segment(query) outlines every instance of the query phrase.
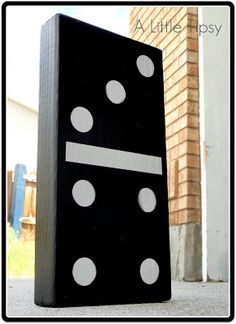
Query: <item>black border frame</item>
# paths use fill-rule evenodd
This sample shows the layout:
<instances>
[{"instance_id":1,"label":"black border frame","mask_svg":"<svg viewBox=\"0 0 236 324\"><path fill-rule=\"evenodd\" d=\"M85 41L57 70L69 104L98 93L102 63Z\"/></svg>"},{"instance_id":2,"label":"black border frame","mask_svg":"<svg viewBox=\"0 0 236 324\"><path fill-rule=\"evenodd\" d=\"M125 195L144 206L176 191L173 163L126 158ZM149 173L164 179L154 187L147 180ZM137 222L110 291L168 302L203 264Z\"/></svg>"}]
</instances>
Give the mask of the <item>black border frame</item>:
<instances>
[{"instance_id":1,"label":"black border frame","mask_svg":"<svg viewBox=\"0 0 236 324\"><path fill-rule=\"evenodd\" d=\"M234 4L229 1L123 1L44 1L6 1L1 5L2 31L2 108L1 115L2 121L2 129L1 133L2 137L2 160L2 229L2 301L1 305L2 309L2 319L7 322L40 322L44 321L61 322L66 321L70 322L83 321L95 321L93 322L102 321L121 321L134 322L147 321L156 322L160 321L167 322L198 322L202 321L207 322L228 322L234 320L234 305L235 295L234 285L235 281L234 274L234 245L235 241L234 236L234 184L235 180L234 175L234 110L235 98L234 94L235 84L234 76L235 62L235 25ZM228 6L230 10L230 316L228 317L147 317L99 317L95 318L85 317L53 317L7 317L6 310L6 219L6 98L6 10L7 6L35 6L33 5L44 6L74 6L81 5L92 6L96 5L107 6L156 6L219 6Z\"/></svg>"}]
</instances>

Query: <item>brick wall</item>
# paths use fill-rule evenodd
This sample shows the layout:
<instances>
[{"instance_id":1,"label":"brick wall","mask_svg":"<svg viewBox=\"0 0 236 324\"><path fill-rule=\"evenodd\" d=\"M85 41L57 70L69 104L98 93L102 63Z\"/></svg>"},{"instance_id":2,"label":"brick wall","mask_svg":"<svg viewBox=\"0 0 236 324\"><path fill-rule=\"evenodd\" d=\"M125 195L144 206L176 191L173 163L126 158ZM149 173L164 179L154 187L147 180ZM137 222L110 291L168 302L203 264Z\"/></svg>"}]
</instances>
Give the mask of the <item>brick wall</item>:
<instances>
[{"instance_id":1,"label":"brick wall","mask_svg":"<svg viewBox=\"0 0 236 324\"><path fill-rule=\"evenodd\" d=\"M196 30L197 20L197 8L189 7L132 7L130 13L130 37L134 39L156 47L163 51L164 86L165 96L166 136L168 171L169 215L169 220L171 225L177 225L189 223L200 224L200 159L199 136L199 100L198 77L198 34ZM169 24L167 28L163 26L167 21ZM161 32L161 21L163 30Z\"/></svg>"}]
</instances>

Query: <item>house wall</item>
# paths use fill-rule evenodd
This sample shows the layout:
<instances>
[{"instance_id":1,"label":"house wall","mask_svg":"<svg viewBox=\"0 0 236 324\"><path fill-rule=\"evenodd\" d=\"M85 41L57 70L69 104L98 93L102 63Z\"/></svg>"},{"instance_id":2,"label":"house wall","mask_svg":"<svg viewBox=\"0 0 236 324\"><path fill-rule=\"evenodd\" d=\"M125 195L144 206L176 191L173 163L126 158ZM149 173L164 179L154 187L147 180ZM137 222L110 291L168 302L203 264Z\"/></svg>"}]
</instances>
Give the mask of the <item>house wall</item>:
<instances>
[{"instance_id":1,"label":"house wall","mask_svg":"<svg viewBox=\"0 0 236 324\"><path fill-rule=\"evenodd\" d=\"M199 16L201 23L207 25L212 24L222 28L216 37L210 33L205 33L201 36L200 43L200 73L201 81L200 85L201 99L201 108L200 112L201 118L202 136L203 147L205 147L206 154L205 158L202 162L202 182L205 186L205 200L203 206L203 242L204 246L203 253L203 274L205 280L219 280L228 281L229 277L229 226L230 215L229 204L230 182L229 167L230 159L229 155L230 149L229 145L230 141L230 104L229 100L230 82L229 78L230 60L230 44L229 40L230 34L230 16L229 7L205 7L199 8Z\"/></svg>"},{"instance_id":2,"label":"house wall","mask_svg":"<svg viewBox=\"0 0 236 324\"><path fill-rule=\"evenodd\" d=\"M198 18L197 8L193 7L132 7L130 14L130 37L137 40L158 48L163 51L164 86L166 126L166 137L168 172L169 212L171 247L172 279L192 281L201 279L201 229L200 156L199 133L199 91L198 68L198 33L196 29ZM163 27L167 22L169 27Z\"/></svg>"},{"instance_id":3,"label":"house wall","mask_svg":"<svg viewBox=\"0 0 236 324\"><path fill-rule=\"evenodd\" d=\"M37 139L38 117L38 112L10 98L7 99L6 124L6 148L7 166L7 170L14 170L16 163L25 164L28 172L36 172L37 160Z\"/></svg>"}]
</instances>

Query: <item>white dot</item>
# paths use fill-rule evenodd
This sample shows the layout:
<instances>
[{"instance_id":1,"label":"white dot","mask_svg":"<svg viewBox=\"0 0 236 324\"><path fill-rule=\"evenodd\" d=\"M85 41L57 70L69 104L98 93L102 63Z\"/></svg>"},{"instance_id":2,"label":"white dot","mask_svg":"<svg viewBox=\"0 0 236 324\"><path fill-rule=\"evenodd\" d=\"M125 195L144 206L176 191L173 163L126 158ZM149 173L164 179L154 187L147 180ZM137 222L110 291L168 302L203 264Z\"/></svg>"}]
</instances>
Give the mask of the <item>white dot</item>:
<instances>
[{"instance_id":1,"label":"white dot","mask_svg":"<svg viewBox=\"0 0 236 324\"><path fill-rule=\"evenodd\" d=\"M143 76L147 77L151 77L154 73L154 65L152 61L148 56L144 55L140 55L137 59L136 63L139 71Z\"/></svg>"},{"instance_id":2,"label":"white dot","mask_svg":"<svg viewBox=\"0 0 236 324\"><path fill-rule=\"evenodd\" d=\"M156 282L159 276L159 267L157 263L154 259L148 258L142 262L142 263L140 267L140 274L143 281L147 284L152 284Z\"/></svg>"},{"instance_id":3,"label":"white dot","mask_svg":"<svg viewBox=\"0 0 236 324\"><path fill-rule=\"evenodd\" d=\"M72 191L72 195L74 199L77 204L83 207L87 207L91 205L94 202L95 198L95 190L93 186L89 181L85 180L78 180L74 185Z\"/></svg>"},{"instance_id":4,"label":"white dot","mask_svg":"<svg viewBox=\"0 0 236 324\"><path fill-rule=\"evenodd\" d=\"M154 210L156 206L156 197L154 193L151 189L147 188L142 188L144 189L141 189L138 195L138 202L141 209L145 212L150 212Z\"/></svg>"},{"instance_id":5,"label":"white dot","mask_svg":"<svg viewBox=\"0 0 236 324\"><path fill-rule=\"evenodd\" d=\"M116 103L114 104L119 104L123 102L125 100L126 94L125 90L122 84L119 82L115 80L110 80L106 85L106 92L107 96L111 102Z\"/></svg>"},{"instance_id":6,"label":"white dot","mask_svg":"<svg viewBox=\"0 0 236 324\"><path fill-rule=\"evenodd\" d=\"M76 130L81 132L83 133L87 132L92 128L93 124L93 118L91 114L86 108L82 107L77 107L75 108L74 108L71 114L71 122L73 126Z\"/></svg>"},{"instance_id":7,"label":"white dot","mask_svg":"<svg viewBox=\"0 0 236 324\"><path fill-rule=\"evenodd\" d=\"M96 267L93 261L90 259L86 257L81 257L83 258L80 258L75 262L73 266L72 273L74 279L76 283L82 286L87 286L91 284L94 280L96 276Z\"/></svg>"}]
</instances>

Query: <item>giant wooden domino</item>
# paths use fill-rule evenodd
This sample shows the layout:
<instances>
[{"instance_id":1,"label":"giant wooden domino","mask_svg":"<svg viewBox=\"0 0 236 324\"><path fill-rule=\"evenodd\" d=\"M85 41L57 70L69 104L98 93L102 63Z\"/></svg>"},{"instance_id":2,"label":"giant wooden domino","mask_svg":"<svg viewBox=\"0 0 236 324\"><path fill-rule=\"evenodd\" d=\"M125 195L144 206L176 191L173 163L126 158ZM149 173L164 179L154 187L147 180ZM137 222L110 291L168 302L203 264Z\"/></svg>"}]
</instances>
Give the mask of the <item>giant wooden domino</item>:
<instances>
[{"instance_id":1,"label":"giant wooden domino","mask_svg":"<svg viewBox=\"0 0 236 324\"><path fill-rule=\"evenodd\" d=\"M43 26L41 40L40 95L38 169L36 245L35 303L44 306L58 306L158 302L171 299L170 273L166 157L163 88L162 52L157 49L62 15L56 15Z\"/></svg>"}]
</instances>

